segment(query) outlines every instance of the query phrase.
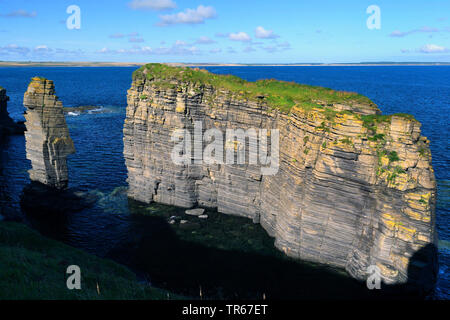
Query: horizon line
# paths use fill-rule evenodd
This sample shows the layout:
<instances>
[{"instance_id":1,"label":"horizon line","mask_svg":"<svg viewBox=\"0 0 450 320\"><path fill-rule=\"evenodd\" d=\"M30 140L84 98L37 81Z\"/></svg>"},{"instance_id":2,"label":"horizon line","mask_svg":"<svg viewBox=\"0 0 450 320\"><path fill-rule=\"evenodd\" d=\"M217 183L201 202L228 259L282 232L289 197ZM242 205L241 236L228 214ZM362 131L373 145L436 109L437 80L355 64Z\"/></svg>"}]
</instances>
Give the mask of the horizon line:
<instances>
[{"instance_id":1,"label":"horizon line","mask_svg":"<svg viewBox=\"0 0 450 320\"><path fill-rule=\"evenodd\" d=\"M426 62L414 61L410 62L402 61L394 61L354 62L307 62L285 63L273 63L269 62L265 63L247 63L225 62L125 62L103 61L6 61L0 60L0 67L41 66L112 66L138 66L150 63L159 63L174 66L399 66L403 65L407 66L422 65L450 65L450 62Z\"/></svg>"}]
</instances>

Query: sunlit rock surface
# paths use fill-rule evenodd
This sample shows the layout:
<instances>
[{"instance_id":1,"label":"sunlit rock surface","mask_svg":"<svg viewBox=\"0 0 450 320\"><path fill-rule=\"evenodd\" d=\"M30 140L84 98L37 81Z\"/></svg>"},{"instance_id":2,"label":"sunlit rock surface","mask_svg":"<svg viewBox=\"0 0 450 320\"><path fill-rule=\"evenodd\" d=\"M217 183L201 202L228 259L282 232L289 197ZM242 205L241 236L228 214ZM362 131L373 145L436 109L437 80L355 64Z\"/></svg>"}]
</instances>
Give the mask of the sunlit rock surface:
<instances>
[{"instance_id":1,"label":"sunlit rock surface","mask_svg":"<svg viewBox=\"0 0 450 320\"><path fill-rule=\"evenodd\" d=\"M65 189L68 185L68 179L67 156L75 152L74 144L70 136L64 115L62 103L55 94L55 89L53 81L38 77L34 77L30 83L27 90L24 95L24 105L26 108L25 119L26 131L25 135L26 139L26 151L27 159L31 160L32 169L29 171L30 179L51 187L58 189Z\"/></svg>"},{"instance_id":2,"label":"sunlit rock surface","mask_svg":"<svg viewBox=\"0 0 450 320\"><path fill-rule=\"evenodd\" d=\"M435 214L436 186L428 140L420 134L420 123L408 115L382 116L378 108L372 102L345 93L333 92L311 87L311 101L287 104L288 108L274 107L274 101L291 101L282 97L251 93L251 86L243 80L240 91L228 83L219 76L202 71L147 65L134 73L132 85L128 92L128 103L124 129L124 155L128 171L129 197L148 203L152 201L189 208L197 206L216 207L219 212L247 217L259 222L275 240L276 247L292 257L343 267L356 279L366 280L368 266L376 265L385 284L407 284L427 292L434 286L437 271ZM170 137L174 130L184 128L193 130L194 121L201 121L204 129L215 127L224 131L228 128L280 129L280 167L278 173L272 176L261 175L259 168L249 165L175 165L170 157L174 144Z\"/></svg>"}]
</instances>

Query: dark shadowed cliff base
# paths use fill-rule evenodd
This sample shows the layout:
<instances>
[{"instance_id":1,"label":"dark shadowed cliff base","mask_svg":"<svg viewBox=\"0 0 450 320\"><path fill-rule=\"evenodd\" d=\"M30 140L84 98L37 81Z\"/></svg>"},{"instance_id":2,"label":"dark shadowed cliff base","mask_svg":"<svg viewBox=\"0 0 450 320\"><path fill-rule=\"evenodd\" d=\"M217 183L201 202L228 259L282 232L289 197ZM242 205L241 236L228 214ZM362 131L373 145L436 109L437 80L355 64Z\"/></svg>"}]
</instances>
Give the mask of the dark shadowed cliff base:
<instances>
[{"instance_id":1,"label":"dark shadowed cliff base","mask_svg":"<svg viewBox=\"0 0 450 320\"><path fill-rule=\"evenodd\" d=\"M186 228L182 225L176 226L168 223L169 216L176 217L178 211L174 208L166 207L167 211L161 210L163 207L156 205L159 210L150 210L149 206L130 199L130 212L136 214L142 229L146 231L144 235L110 252L109 256L131 267L142 277L149 279L153 285L187 296L199 298L200 291L204 299L281 299L423 299L431 292L424 292L422 288L407 284L393 286L382 284L380 290L368 290L365 283L351 278L344 270L330 266L288 258L274 248L254 250L247 242L256 239L247 228L252 225L256 227L249 219L224 215L208 209L208 221L190 220ZM424 255L429 256L429 250L436 250L432 245L420 249L411 259L411 266L407 271L412 273L417 272L413 266L416 260L421 261ZM234 239L230 237L232 229L237 229L240 239ZM273 239L268 236L265 240L273 243Z\"/></svg>"},{"instance_id":2,"label":"dark shadowed cliff base","mask_svg":"<svg viewBox=\"0 0 450 320\"><path fill-rule=\"evenodd\" d=\"M368 290L365 282L354 280L342 269L315 263L301 261L287 257L273 246L273 239L266 234L259 225L255 224L249 219L221 214L214 210L206 209L209 219L203 220L186 216L183 208L156 204L148 205L130 199L128 203L130 212L133 218L133 237L121 240L105 257L126 266L136 273L141 282L176 294L194 299L200 299L200 290L203 300L228 299L268 299L283 300L308 299L312 300L323 299L334 300L361 299L365 300L380 299L396 300L409 299L425 299L427 294L423 289L406 284L398 286L381 285L382 290ZM30 224L44 234L60 237L69 231L70 220L78 214L72 210L65 212L55 210L46 211L23 208ZM430 256L428 251L435 248L430 246L419 251L411 259L411 264L424 258L420 255ZM185 224L169 224L170 217L178 221L182 218L189 221ZM411 265L409 272L416 272Z\"/></svg>"},{"instance_id":3,"label":"dark shadowed cliff base","mask_svg":"<svg viewBox=\"0 0 450 320\"><path fill-rule=\"evenodd\" d=\"M51 216L55 219L55 216L63 216L69 213L80 211L89 207L96 201L95 197L88 197L88 198L80 196L76 191L68 189L59 190L36 181L33 181L25 187L21 195L21 199L20 204L23 211L34 215Z\"/></svg>"}]
</instances>

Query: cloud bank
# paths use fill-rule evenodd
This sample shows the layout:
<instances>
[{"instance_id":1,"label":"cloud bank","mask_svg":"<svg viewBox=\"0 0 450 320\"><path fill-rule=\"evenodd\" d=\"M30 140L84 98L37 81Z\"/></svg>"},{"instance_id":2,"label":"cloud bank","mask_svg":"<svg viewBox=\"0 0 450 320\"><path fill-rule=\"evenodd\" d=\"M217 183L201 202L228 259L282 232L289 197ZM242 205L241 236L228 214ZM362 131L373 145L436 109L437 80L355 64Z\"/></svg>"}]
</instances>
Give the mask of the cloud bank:
<instances>
[{"instance_id":1,"label":"cloud bank","mask_svg":"<svg viewBox=\"0 0 450 320\"><path fill-rule=\"evenodd\" d=\"M267 30L262 27L263 26L258 26L255 30L255 37L261 39L272 39L279 38L279 35L275 34L274 33L272 30Z\"/></svg>"},{"instance_id":2,"label":"cloud bank","mask_svg":"<svg viewBox=\"0 0 450 320\"><path fill-rule=\"evenodd\" d=\"M217 15L216 10L211 6L206 6L200 5L195 9L187 9L184 11L173 14L163 15L160 16L160 20L156 25L164 27L166 26L180 24L200 24L205 22L205 20L215 18Z\"/></svg>"},{"instance_id":3,"label":"cloud bank","mask_svg":"<svg viewBox=\"0 0 450 320\"><path fill-rule=\"evenodd\" d=\"M160 11L172 9L176 8L176 3L171 0L133 0L127 5L134 10L149 10Z\"/></svg>"}]
</instances>

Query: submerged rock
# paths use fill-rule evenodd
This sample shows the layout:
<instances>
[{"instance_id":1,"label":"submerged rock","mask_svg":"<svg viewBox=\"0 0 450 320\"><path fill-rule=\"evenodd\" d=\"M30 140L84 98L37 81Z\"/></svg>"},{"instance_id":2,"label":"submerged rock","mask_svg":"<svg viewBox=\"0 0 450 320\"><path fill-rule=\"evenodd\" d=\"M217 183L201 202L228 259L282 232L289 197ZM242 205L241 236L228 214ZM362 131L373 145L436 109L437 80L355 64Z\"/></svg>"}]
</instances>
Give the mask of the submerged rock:
<instances>
[{"instance_id":1,"label":"submerged rock","mask_svg":"<svg viewBox=\"0 0 450 320\"><path fill-rule=\"evenodd\" d=\"M199 208L195 209L186 210L185 213L188 215L196 216L200 216L204 213L205 209Z\"/></svg>"},{"instance_id":2,"label":"submerged rock","mask_svg":"<svg viewBox=\"0 0 450 320\"><path fill-rule=\"evenodd\" d=\"M252 83L233 77L221 76L185 68L175 68L157 64L149 64L134 72L132 85L128 92L128 103L124 128L124 155L128 171L129 197L146 203L155 202L190 208L197 206L216 207L219 212L246 217L259 221L268 234L275 238L275 246L289 256L344 268L355 278L366 281L369 266L377 267L385 284L407 284L428 292L433 287L437 275L435 211L436 185L428 140L420 135L420 123L411 116L402 114L386 116L367 98L356 94L269 80ZM247 164L241 165L174 163L171 158L175 143L171 136L176 129L188 129L192 135L195 120L201 122L203 129L217 128L222 132L230 128L251 129L279 129L279 171L272 175L261 175L259 167ZM231 140L231 145L235 150L241 147Z\"/></svg>"},{"instance_id":3,"label":"submerged rock","mask_svg":"<svg viewBox=\"0 0 450 320\"><path fill-rule=\"evenodd\" d=\"M24 95L24 105L26 109L25 117L26 121L25 123L27 130L25 134L26 140L26 151L27 159L31 160L32 169L29 170L30 180L40 182L45 185L58 189L67 189L68 180L67 156L76 152L75 148L72 140L65 120L62 103L55 94L55 90L53 81L38 77L34 77L30 83L27 90Z\"/></svg>"},{"instance_id":4,"label":"submerged rock","mask_svg":"<svg viewBox=\"0 0 450 320\"><path fill-rule=\"evenodd\" d=\"M32 182L23 189L20 201L21 207L27 214L36 216L55 215L64 215L70 213L77 212L90 207L95 204L98 199L92 196L81 194L78 192L66 189L57 189L38 182Z\"/></svg>"}]
</instances>

